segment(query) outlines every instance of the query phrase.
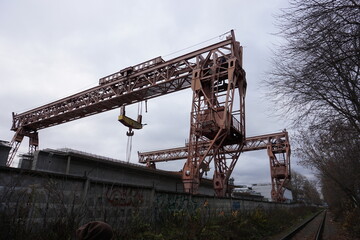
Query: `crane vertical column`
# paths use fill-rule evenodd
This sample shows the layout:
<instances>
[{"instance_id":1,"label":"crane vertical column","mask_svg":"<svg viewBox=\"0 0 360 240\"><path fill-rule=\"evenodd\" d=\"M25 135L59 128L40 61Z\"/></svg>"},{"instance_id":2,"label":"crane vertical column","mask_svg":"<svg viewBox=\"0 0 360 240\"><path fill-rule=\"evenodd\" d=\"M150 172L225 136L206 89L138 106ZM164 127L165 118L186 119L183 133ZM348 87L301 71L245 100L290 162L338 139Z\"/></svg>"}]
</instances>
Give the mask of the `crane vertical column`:
<instances>
[{"instance_id":1,"label":"crane vertical column","mask_svg":"<svg viewBox=\"0 0 360 240\"><path fill-rule=\"evenodd\" d=\"M270 165L270 169L272 185L271 196L273 201L280 202L285 201L284 193L286 185L288 184L291 178L290 161L290 156L291 152L288 137L288 132L284 131L285 138L279 137L273 141L269 141L267 145L267 152L269 157Z\"/></svg>"},{"instance_id":2,"label":"crane vertical column","mask_svg":"<svg viewBox=\"0 0 360 240\"><path fill-rule=\"evenodd\" d=\"M10 167L13 161L22 141L25 136L29 137L29 146L28 153L33 154L37 149L39 144L38 133L37 131L30 131L20 127L16 131L11 141L11 149L9 153L7 162L6 166Z\"/></svg>"},{"instance_id":3,"label":"crane vertical column","mask_svg":"<svg viewBox=\"0 0 360 240\"><path fill-rule=\"evenodd\" d=\"M245 123L244 104L246 87L245 72L242 68L241 63L242 50L239 43L233 39L232 50L232 54L226 57L214 51L209 55L199 60L198 67L193 71L192 78L192 84L193 96L190 126L190 132L188 150L188 157L183 169L182 175L185 192L196 194L198 191L200 180L204 172L208 170L210 162L214 159L214 189L217 196L225 196L227 189L227 182L244 145L245 135ZM224 146L236 144L238 149L235 153L229 154L224 151ZM235 91L238 91L239 103L236 102ZM204 151L202 151L205 142L209 143Z\"/></svg>"}]
</instances>

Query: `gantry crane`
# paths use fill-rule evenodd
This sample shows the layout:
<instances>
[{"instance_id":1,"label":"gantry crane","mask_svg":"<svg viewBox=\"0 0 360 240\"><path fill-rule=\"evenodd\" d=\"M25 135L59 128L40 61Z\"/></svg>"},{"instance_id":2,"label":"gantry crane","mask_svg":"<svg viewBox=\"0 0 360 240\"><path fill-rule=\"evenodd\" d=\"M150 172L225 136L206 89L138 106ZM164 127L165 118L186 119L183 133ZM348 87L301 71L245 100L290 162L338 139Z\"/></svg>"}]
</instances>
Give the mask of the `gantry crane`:
<instances>
[{"instance_id":1,"label":"gantry crane","mask_svg":"<svg viewBox=\"0 0 360 240\"><path fill-rule=\"evenodd\" d=\"M100 79L97 86L40 107L18 114L13 114L13 121L11 130L16 131L11 141L12 148L9 154L7 165L10 166L22 141L25 136L29 138L29 153L33 152L38 148L39 142L38 131L42 129L57 125L107 111L147 100L191 87L193 92L187 160L182 171L182 178L185 192L197 194L202 175L209 166L210 162L214 161L214 188L217 196L222 196L226 195L228 181L245 143L245 103L246 83L245 72L242 67L242 48L235 38L234 32L232 30L225 40L166 61L159 57L147 61L121 70ZM133 121L134 125L123 116L118 119L128 123L130 128L140 128L141 121ZM233 147L235 151L226 151L228 145ZM207 142L205 147L203 142Z\"/></svg>"},{"instance_id":2,"label":"gantry crane","mask_svg":"<svg viewBox=\"0 0 360 240\"><path fill-rule=\"evenodd\" d=\"M285 201L284 194L286 187L290 180L290 158L291 150L288 135L288 133L285 129L284 131L270 134L250 137L246 137L244 145L240 152L258 151L266 149L268 154L270 166L270 173L272 185L271 196L273 201L281 202ZM186 143L186 146L161 150L146 152L138 152L139 163L145 164L149 167L156 168L156 163L187 159L189 155L188 153L189 148ZM238 149L236 144L234 145L228 145L223 147L224 154L235 153ZM199 151L199 155L204 155L210 141L205 141L200 144ZM212 152L208 152L208 157L211 157ZM207 166L206 170L209 170L209 166Z\"/></svg>"}]
</instances>

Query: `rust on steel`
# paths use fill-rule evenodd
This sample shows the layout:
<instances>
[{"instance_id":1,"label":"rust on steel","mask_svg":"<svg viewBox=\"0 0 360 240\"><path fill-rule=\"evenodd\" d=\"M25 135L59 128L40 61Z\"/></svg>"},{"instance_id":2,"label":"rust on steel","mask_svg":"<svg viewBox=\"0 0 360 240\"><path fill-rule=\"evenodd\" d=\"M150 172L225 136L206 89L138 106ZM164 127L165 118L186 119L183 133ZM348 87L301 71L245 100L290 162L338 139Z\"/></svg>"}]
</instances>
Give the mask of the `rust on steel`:
<instances>
[{"instance_id":1,"label":"rust on steel","mask_svg":"<svg viewBox=\"0 0 360 240\"><path fill-rule=\"evenodd\" d=\"M188 151L187 142L186 146L159 150L144 152L138 152L138 159L139 163L147 164L148 163L165 162L169 161L186 159L188 156ZM282 132L274 133L263 135L248 137L246 137L243 149L240 151L245 152L251 151L262 150L267 149L267 144L273 144L277 139L281 139L288 142L288 138L286 137L287 131ZM229 145L224 147L224 151L230 153L237 152L236 145ZM200 143L202 147L201 150L201 154L203 154L203 151L209 143L207 140L206 142Z\"/></svg>"},{"instance_id":2,"label":"rust on steel","mask_svg":"<svg viewBox=\"0 0 360 240\"><path fill-rule=\"evenodd\" d=\"M185 192L194 194L198 193L201 178L211 162L213 162L214 169L213 183L216 196L225 196L230 194L228 183L230 176L239 157L244 144L245 136L245 96L247 83L246 82L245 72L242 66L242 48L236 40L233 32L231 32L231 41L226 49L216 49L203 55L203 59L192 72L192 81L191 87L193 94L190 122L190 130L188 148L188 155L182 171L182 176ZM233 145L237 151L224 153L224 146ZM204 146L202 143L207 141L208 145Z\"/></svg>"},{"instance_id":3,"label":"rust on steel","mask_svg":"<svg viewBox=\"0 0 360 240\"><path fill-rule=\"evenodd\" d=\"M291 151L288 133L285 129L285 131L258 136L246 137L244 145L240 152L256 151L259 150L267 150L269 160L272 186L271 195L273 201L281 202L285 200L284 195L285 188L291 177L290 172L290 157ZM138 152L139 162L145 164L150 167L155 167L155 162L164 162L176 160L187 159L188 157L188 146L180 147L155 151L145 152ZM222 149L224 154L234 153L238 150L236 145L227 145ZM200 155L204 155L206 149L209 144L209 140L204 142L200 143L199 152ZM212 151L207 154L211 155ZM206 166L208 170L210 166Z\"/></svg>"},{"instance_id":4,"label":"rust on steel","mask_svg":"<svg viewBox=\"0 0 360 240\"><path fill-rule=\"evenodd\" d=\"M29 152L36 150L38 146L32 140L39 130L107 111L124 106L178 91L191 87L192 73L203 60L203 56L210 53L215 50L222 52L228 52L227 50L234 40L231 37L219 42L166 61L159 57L134 66L125 68L100 79L99 85L53 102L22 113L13 113L13 117L11 130L15 131L14 137L11 141L11 150L8 158L7 165L10 166L24 137L29 137Z\"/></svg>"}]
</instances>

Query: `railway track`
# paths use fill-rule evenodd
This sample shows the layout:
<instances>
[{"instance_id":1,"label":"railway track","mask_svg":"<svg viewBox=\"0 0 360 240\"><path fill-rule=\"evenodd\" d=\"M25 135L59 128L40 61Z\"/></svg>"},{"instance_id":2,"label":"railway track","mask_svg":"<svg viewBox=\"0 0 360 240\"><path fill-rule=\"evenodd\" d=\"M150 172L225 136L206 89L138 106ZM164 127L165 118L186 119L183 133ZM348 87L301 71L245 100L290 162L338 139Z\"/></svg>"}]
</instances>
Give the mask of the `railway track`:
<instances>
[{"instance_id":1,"label":"railway track","mask_svg":"<svg viewBox=\"0 0 360 240\"><path fill-rule=\"evenodd\" d=\"M323 239L323 233L325 224L326 214L326 209L315 214L311 218L307 220L285 236L280 239L283 240L291 240L289 239L295 240L299 239L304 240L319 240Z\"/></svg>"}]
</instances>

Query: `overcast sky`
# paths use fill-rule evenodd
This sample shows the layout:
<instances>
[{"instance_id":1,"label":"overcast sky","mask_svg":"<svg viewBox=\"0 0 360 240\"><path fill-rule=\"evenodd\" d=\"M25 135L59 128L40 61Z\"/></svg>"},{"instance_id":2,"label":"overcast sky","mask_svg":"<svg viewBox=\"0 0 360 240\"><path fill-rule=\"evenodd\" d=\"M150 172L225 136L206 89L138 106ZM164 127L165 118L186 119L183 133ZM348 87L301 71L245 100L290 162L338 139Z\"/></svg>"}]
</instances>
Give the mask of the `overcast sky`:
<instances>
[{"instance_id":1,"label":"overcast sky","mask_svg":"<svg viewBox=\"0 0 360 240\"><path fill-rule=\"evenodd\" d=\"M10 141L14 134L10 129L12 121L12 112L19 113L45 104L97 85L100 78L124 68L161 55L166 61L176 56L172 53L211 39L218 41L222 40L218 36L234 28L236 37L244 48L244 68L247 74L248 85L246 103L247 137L281 131L289 125L286 119L279 119L271 111L271 106L264 98L264 90L260 88L260 82L266 78L266 72L270 70L271 49L282 41L272 33L276 32L274 15L287 5L287 0L258 0L250 1L210 0L198 1L192 0L172 1L168 0L140 1L96 1L92 0L74 1L67 0L57 1L40 0L28 1L0 1L0 75L1 79L0 96L0 140ZM118 159L125 160L127 138L126 134L127 129L117 121L118 109L39 131L40 149L49 148L56 149L66 147ZM142 130L136 131L133 140L131 163L137 163L137 150L141 152L183 146L189 134L189 128L191 101L191 89L150 100L148 104L148 112L143 114L143 122L148 123ZM237 183L261 183L270 182L269 160L265 151L242 153L233 175ZM179 161L157 164L159 168L170 170L180 170L184 162ZM126 109L130 117L136 118L137 105L132 105ZM28 139L24 139L19 153L27 151ZM302 171L293 158L292 167L296 170ZM176 54L184 54L194 48Z\"/></svg>"}]
</instances>

